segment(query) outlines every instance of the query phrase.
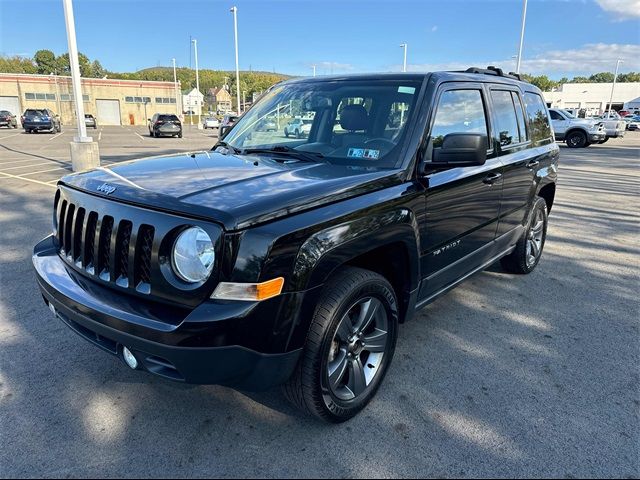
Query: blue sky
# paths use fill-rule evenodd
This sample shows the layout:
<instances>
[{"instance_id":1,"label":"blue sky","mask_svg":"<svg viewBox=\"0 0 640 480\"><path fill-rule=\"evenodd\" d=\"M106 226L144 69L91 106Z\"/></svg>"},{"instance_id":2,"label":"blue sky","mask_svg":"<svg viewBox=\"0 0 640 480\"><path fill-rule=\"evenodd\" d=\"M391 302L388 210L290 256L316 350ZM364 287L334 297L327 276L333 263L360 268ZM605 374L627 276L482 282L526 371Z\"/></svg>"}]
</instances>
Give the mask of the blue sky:
<instances>
[{"instance_id":1,"label":"blue sky","mask_svg":"<svg viewBox=\"0 0 640 480\"><path fill-rule=\"evenodd\" d=\"M174 56L179 66L190 66L190 35L198 40L200 68L234 69L232 6L237 4L240 41L240 67L299 75L311 74L311 64L316 64L318 74L376 71L400 71L402 61L401 43L408 43L409 70L431 70L495 64L510 70L515 68L523 0L464 1L460 0L344 0L340 1L278 0L196 0L74 0L79 50L93 59L98 59L108 70L127 71L158 65L169 65ZM556 78L613 69L617 58L625 59L621 71L640 70L640 0L529 0L522 71ZM59 54L67 50L62 0L0 0L0 54L32 56L37 49L48 48Z\"/></svg>"}]
</instances>

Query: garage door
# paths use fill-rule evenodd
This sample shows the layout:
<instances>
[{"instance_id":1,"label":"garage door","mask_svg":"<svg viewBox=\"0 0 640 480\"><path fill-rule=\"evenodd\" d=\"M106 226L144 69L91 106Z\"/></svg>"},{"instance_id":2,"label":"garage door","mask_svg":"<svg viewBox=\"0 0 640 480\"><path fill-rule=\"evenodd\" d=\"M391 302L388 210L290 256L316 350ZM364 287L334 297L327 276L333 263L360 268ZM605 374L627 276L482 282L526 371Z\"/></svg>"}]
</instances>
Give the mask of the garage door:
<instances>
[{"instance_id":1,"label":"garage door","mask_svg":"<svg viewBox=\"0 0 640 480\"><path fill-rule=\"evenodd\" d=\"M106 100L96 99L97 113L97 121L99 125L121 125L121 121L119 101L117 100Z\"/></svg>"},{"instance_id":2,"label":"garage door","mask_svg":"<svg viewBox=\"0 0 640 480\"><path fill-rule=\"evenodd\" d=\"M23 112L20 111L20 105L18 97L6 96L0 96L0 110L7 110L13 114L19 117Z\"/></svg>"}]
</instances>

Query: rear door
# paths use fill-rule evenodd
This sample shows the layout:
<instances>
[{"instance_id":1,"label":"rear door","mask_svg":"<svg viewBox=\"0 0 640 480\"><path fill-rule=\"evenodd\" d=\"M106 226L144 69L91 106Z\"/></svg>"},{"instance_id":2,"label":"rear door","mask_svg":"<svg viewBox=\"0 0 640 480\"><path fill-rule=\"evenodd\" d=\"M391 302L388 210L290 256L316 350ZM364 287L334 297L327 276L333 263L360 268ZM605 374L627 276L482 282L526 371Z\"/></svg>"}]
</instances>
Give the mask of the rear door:
<instances>
[{"instance_id":1,"label":"rear door","mask_svg":"<svg viewBox=\"0 0 640 480\"><path fill-rule=\"evenodd\" d=\"M424 158L427 162L431 159L433 150L440 147L445 136L450 133L481 133L487 135L489 148L485 165L442 170L426 171L426 218L421 226L423 243L421 263L423 278L420 298L426 301L491 258L500 207L502 184L502 164L497 157L489 120L489 105L482 83L446 83L436 95L436 108L424 150Z\"/></svg>"},{"instance_id":2,"label":"rear door","mask_svg":"<svg viewBox=\"0 0 640 480\"><path fill-rule=\"evenodd\" d=\"M535 188L535 177L537 169L541 167L539 155L544 155L542 151L538 152L532 148L520 92L518 88L504 85L492 85L490 89L495 136L494 141L497 147L498 155L503 166L503 190L500 217L497 230L496 238L500 239L500 243L511 243L510 235L519 235L518 227L524 224L529 203Z\"/></svg>"}]
</instances>

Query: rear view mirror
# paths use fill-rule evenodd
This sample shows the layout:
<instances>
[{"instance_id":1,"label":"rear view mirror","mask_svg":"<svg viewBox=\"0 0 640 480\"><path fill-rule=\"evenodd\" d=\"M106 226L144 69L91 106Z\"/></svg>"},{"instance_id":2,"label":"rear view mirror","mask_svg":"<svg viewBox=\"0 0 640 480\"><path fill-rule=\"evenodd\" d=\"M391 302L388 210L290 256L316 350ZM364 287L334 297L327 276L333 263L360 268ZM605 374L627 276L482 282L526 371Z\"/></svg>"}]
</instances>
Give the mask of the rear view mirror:
<instances>
[{"instance_id":1,"label":"rear view mirror","mask_svg":"<svg viewBox=\"0 0 640 480\"><path fill-rule=\"evenodd\" d=\"M473 133L449 133L444 138L441 147L433 149L433 155L432 162L427 163L427 167L462 167L483 165L486 161L488 142L486 135Z\"/></svg>"}]
</instances>

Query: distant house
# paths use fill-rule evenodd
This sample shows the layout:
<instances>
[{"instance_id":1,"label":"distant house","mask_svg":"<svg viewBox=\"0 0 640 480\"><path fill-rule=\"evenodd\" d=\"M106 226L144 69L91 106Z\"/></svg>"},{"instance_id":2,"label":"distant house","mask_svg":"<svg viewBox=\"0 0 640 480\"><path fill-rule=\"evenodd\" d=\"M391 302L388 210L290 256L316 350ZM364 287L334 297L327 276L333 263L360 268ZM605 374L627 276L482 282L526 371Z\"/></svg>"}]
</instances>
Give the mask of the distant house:
<instances>
[{"instance_id":1,"label":"distant house","mask_svg":"<svg viewBox=\"0 0 640 480\"><path fill-rule=\"evenodd\" d=\"M232 98L228 90L224 86L219 88L210 88L207 92L207 103L215 107L216 111L223 112L232 111Z\"/></svg>"},{"instance_id":2,"label":"distant house","mask_svg":"<svg viewBox=\"0 0 640 480\"><path fill-rule=\"evenodd\" d=\"M195 88L192 89L183 91L183 100L182 104L185 113L192 111L197 115L202 115L202 106L204 102L204 95Z\"/></svg>"}]
</instances>

